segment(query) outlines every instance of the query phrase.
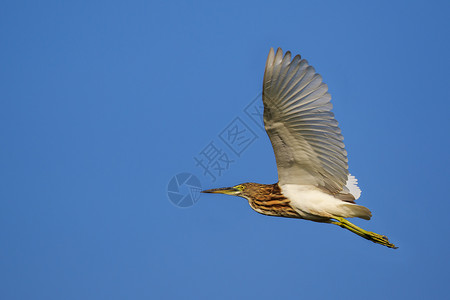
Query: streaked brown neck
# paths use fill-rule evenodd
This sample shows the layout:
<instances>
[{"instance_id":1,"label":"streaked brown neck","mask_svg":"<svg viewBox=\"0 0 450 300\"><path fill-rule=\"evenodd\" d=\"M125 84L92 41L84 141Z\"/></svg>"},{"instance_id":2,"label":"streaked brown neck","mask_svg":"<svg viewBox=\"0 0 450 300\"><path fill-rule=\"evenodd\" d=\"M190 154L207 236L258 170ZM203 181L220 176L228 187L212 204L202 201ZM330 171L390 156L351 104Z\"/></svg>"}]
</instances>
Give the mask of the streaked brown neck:
<instances>
[{"instance_id":1,"label":"streaked brown neck","mask_svg":"<svg viewBox=\"0 0 450 300\"><path fill-rule=\"evenodd\" d=\"M282 194L278 183L266 185L267 184L255 184L255 191L251 197L246 197L249 202L250 206L257 212L266 215L284 217L297 218L301 218L299 214L290 206L290 201Z\"/></svg>"}]
</instances>

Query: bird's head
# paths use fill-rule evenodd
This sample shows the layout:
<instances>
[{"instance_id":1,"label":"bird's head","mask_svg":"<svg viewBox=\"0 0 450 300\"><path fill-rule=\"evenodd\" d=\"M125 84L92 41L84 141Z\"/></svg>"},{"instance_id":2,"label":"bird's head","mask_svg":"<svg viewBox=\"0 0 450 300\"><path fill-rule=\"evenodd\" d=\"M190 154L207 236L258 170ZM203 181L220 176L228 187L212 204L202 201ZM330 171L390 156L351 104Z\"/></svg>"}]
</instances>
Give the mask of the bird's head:
<instances>
[{"instance_id":1,"label":"bird's head","mask_svg":"<svg viewBox=\"0 0 450 300\"><path fill-rule=\"evenodd\" d=\"M253 196L258 190L259 184L253 183L242 183L235 186L223 188L219 188L206 190L202 191L202 193L215 193L224 194L243 197L246 198Z\"/></svg>"}]
</instances>

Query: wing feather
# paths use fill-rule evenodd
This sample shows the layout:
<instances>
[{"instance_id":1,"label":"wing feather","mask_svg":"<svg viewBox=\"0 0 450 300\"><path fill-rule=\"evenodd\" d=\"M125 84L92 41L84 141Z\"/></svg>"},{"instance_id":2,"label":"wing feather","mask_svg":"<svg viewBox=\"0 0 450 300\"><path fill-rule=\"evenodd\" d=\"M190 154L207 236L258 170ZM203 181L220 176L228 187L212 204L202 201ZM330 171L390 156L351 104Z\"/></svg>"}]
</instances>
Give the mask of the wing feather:
<instances>
[{"instance_id":1,"label":"wing feather","mask_svg":"<svg viewBox=\"0 0 450 300\"><path fill-rule=\"evenodd\" d=\"M332 112L331 96L328 92L328 88L322 78L308 62L297 55L291 60L291 54L288 50L284 56L280 48L275 52L271 49L268 56L264 77L263 86L264 118L265 127L273 146L277 163L280 184L309 184L317 186L333 194L339 194L350 201L357 197L345 196L348 190L345 186L348 178L348 165L347 155L341 132Z\"/></svg>"}]
</instances>

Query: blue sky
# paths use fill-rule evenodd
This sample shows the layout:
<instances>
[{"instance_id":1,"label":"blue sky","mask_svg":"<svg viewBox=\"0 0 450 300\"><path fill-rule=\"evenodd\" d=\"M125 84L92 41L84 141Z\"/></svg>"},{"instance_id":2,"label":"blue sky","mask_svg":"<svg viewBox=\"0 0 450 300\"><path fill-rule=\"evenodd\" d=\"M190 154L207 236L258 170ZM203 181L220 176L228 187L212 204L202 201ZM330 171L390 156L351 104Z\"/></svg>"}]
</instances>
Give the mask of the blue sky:
<instances>
[{"instance_id":1,"label":"blue sky","mask_svg":"<svg viewBox=\"0 0 450 300\"><path fill-rule=\"evenodd\" d=\"M78 1L8 1L0 9L0 202L0 299L246 299L253 298L316 299L441 298L448 295L448 272L450 257L449 195L450 63L450 5L445 1L302 1L252 2ZM336 116L344 135L352 174L358 177L363 193L359 203L373 210L372 221L354 220L361 227L386 235L400 247L398 251L376 245L336 226L291 219L267 217L253 212L244 199L221 195L204 195L190 208L179 208L168 200L168 185L173 176L184 172L194 175L204 188L228 186L249 181L268 183L277 182L275 159L267 136L244 110L260 93L265 61L270 47L281 47L307 59L323 77L329 87ZM195 162L211 142L232 161L213 181ZM234 122L243 122L253 134L249 143L234 153L220 135Z\"/></svg>"}]
</instances>

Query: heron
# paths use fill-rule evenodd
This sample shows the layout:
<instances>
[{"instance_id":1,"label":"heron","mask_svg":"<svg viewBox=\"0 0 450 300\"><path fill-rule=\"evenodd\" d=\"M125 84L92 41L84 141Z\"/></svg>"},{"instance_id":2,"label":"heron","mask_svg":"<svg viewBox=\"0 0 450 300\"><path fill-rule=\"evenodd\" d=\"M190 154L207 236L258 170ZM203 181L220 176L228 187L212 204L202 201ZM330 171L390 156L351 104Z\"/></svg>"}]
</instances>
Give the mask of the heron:
<instances>
[{"instance_id":1,"label":"heron","mask_svg":"<svg viewBox=\"0 0 450 300\"><path fill-rule=\"evenodd\" d=\"M253 210L264 215L302 219L317 222L337 225L375 243L392 248L397 248L386 236L365 230L351 223L347 218L358 218L369 220L372 215L369 209L354 202L362 195L357 180L348 170L348 161L342 134L332 110L331 97L328 91L328 86L323 82L322 78L308 62L298 54L291 60L291 52L287 51L283 56L283 49L278 48L276 52L271 47L265 66L262 97L264 108L264 126L273 147L278 173L278 182L273 184L263 184L248 182L229 187L204 190L203 193L214 193L238 196L246 199Z\"/></svg>"}]
</instances>

